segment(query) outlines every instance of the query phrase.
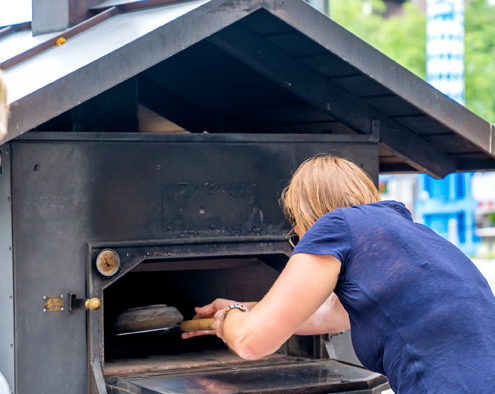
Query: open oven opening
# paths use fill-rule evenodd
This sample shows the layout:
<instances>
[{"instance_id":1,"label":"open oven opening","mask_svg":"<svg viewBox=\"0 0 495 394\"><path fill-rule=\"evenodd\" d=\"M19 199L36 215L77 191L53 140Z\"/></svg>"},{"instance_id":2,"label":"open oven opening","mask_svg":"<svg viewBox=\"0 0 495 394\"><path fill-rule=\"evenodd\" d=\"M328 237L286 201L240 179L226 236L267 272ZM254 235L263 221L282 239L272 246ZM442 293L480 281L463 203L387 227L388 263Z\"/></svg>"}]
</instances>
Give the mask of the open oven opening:
<instances>
[{"instance_id":1,"label":"open oven opening","mask_svg":"<svg viewBox=\"0 0 495 394\"><path fill-rule=\"evenodd\" d=\"M284 255L257 256L217 257L213 258L166 260L147 260L137 266L104 290L104 355L106 374L111 374L115 367L120 373L130 366L132 370L139 369L138 365L145 365L158 363L162 366L168 363L185 365L211 361L220 362L222 358L230 362L234 356L218 337L210 335L183 340L180 328L166 332L160 331L119 336L114 324L118 316L131 308L163 304L177 308L186 320L194 318L194 306L201 306L211 302L218 297L241 301L258 301L264 296L279 275L279 270L287 261L288 257Z\"/></svg>"}]
</instances>

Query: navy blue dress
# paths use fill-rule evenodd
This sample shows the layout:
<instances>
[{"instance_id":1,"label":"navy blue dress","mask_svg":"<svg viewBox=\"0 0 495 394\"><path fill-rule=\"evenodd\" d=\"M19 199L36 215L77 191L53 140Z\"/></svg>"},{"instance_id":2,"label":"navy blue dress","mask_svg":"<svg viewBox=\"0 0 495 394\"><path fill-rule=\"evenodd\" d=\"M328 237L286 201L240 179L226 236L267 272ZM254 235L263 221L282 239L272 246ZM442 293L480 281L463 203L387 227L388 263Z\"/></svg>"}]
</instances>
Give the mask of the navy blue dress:
<instances>
[{"instance_id":1,"label":"navy blue dress","mask_svg":"<svg viewBox=\"0 0 495 394\"><path fill-rule=\"evenodd\" d=\"M335 292L350 316L352 341L359 360L368 369L386 375L393 390L398 394L413 393L457 394L464 393L495 393L495 299L488 283L476 267L459 249L427 227L413 222L411 215L402 203L390 200L376 203L337 209L321 217L304 235L294 250L294 254L301 253L336 256L342 264Z\"/></svg>"}]
</instances>

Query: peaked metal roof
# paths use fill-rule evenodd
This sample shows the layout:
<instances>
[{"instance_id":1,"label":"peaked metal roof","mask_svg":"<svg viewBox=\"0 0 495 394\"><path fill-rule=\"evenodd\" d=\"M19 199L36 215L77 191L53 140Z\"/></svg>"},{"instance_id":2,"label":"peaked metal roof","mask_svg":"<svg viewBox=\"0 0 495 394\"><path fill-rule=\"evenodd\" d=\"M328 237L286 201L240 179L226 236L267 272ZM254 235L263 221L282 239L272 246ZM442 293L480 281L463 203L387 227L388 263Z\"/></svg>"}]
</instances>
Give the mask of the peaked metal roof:
<instances>
[{"instance_id":1,"label":"peaked metal roof","mask_svg":"<svg viewBox=\"0 0 495 394\"><path fill-rule=\"evenodd\" d=\"M176 2L153 0L130 3L120 0L103 2L95 11L94 17L66 31L34 37L22 25L0 30L0 68L5 68L11 112L7 142L131 78L138 78L140 103L192 132L250 133L341 134L378 134L380 141L380 171L385 172L424 171L440 178L455 171L486 170L495 169L494 130L492 125L444 95L301 0L200 0ZM55 45L60 36L67 40L61 45Z\"/></svg>"}]
</instances>

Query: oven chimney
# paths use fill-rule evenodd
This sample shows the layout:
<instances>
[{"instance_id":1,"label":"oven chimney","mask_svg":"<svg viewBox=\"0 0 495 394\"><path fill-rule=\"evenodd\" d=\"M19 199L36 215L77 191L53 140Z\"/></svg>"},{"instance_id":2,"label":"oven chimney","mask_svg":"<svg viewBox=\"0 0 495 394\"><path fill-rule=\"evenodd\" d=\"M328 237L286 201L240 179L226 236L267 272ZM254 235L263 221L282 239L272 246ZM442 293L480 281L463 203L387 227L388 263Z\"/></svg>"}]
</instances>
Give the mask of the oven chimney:
<instances>
[{"instance_id":1,"label":"oven chimney","mask_svg":"<svg viewBox=\"0 0 495 394\"><path fill-rule=\"evenodd\" d=\"M54 32L62 31L86 19L91 16L89 9L103 0L32 0L32 30L34 36Z\"/></svg>"}]
</instances>

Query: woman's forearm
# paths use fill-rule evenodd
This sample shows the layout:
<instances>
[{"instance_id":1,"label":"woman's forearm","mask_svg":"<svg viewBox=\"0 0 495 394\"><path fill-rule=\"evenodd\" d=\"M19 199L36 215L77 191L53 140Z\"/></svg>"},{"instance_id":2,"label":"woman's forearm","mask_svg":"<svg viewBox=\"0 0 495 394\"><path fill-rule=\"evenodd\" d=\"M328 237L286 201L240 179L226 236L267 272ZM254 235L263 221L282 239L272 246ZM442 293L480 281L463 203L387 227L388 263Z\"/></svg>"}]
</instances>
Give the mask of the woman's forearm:
<instances>
[{"instance_id":1,"label":"woman's forearm","mask_svg":"<svg viewBox=\"0 0 495 394\"><path fill-rule=\"evenodd\" d=\"M243 358L252 360L261 358L276 351L296 332L313 316L320 306L328 300L335 286L340 268L340 263L334 256L322 256L297 254L291 258L281 274L265 297L248 312L243 312L238 309L232 309L222 318L223 311L218 311L215 315L214 328L218 336L222 338L234 352Z\"/></svg>"},{"instance_id":2,"label":"woman's forearm","mask_svg":"<svg viewBox=\"0 0 495 394\"><path fill-rule=\"evenodd\" d=\"M223 326L224 340L231 350L244 359L251 360L256 360L269 355L277 351L284 342L290 338L290 333L280 334L281 330L277 331L279 335L274 335L273 327L269 327L271 322L266 322L266 324L261 323L255 313L251 312L242 312L238 310L233 310L228 313L228 318L226 318Z\"/></svg>"}]
</instances>

